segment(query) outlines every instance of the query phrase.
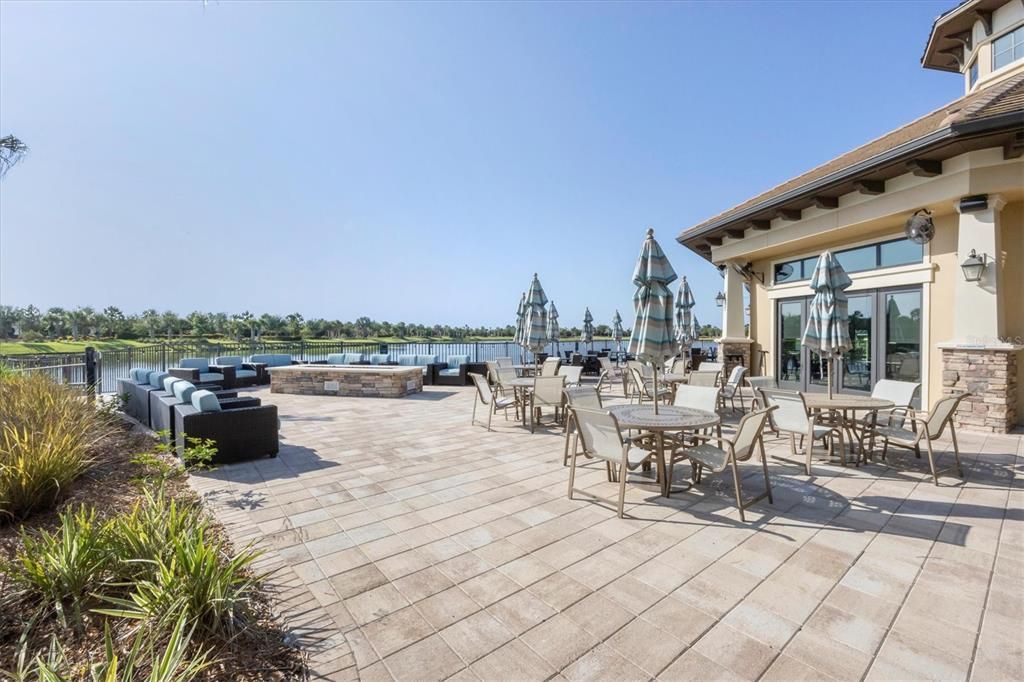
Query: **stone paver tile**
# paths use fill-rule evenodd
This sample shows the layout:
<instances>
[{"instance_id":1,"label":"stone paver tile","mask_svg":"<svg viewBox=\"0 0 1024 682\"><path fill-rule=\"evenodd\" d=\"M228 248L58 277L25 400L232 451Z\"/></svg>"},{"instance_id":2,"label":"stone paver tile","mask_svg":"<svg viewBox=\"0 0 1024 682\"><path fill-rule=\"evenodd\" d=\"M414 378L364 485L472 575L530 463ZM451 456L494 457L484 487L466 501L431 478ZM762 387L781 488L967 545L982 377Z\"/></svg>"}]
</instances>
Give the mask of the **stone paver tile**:
<instances>
[{"instance_id":1,"label":"stone paver tile","mask_svg":"<svg viewBox=\"0 0 1024 682\"><path fill-rule=\"evenodd\" d=\"M522 635L520 639L544 659L549 665L559 670L566 667L598 643L598 639L587 632L564 614L559 614Z\"/></svg>"},{"instance_id":2,"label":"stone paver tile","mask_svg":"<svg viewBox=\"0 0 1024 682\"><path fill-rule=\"evenodd\" d=\"M408 605L408 601L390 584L385 584L378 587L358 594L344 601L346 607L349 611L356 623L362 625L382 617Z\"/></svg>"},{"instance_id":3,"label":"stone paver tile","mask_svg":"<svg viewBox=\"0 0 1024 682\"><path fill-rule=\"evenodd\" d=\"M488 606L521 589L521 587L497 570L490 570L460 584L461 588L482 607Z\"/></svg>"},{"instance_id":4,"label":"stone paver tile","mask_svg":"<svg viewBox=\"0 0 1024 682\"><path fill-rule=\"evenodd\" d=\"M935 648L908 637L899 632L892 631L886 638L876 656L876 662L890 663L900 668L913 672L917 679L940 680L966 680L971 660L960 659L946 651Z\"/></svg>"},{"instance_id":5,"label":"stone paver tile","mask_svg":"<svg viewBox=\"0 0 1024 682\"><path fill-rule=\"evenodd\" d=\"M584 598L564 611L563 613L601 641L631 620L634 616L628 611L604 596L599 591Z\"/></svg>"},{"instance_id":6,"label":"stone paver tile","mask_svg":"<svg viewBox=\"0 0 1024 682\"><path fill-rule=\"evenodd\" d=\"M520 681L545 680L555 672L551 666L520 640L515 639L472 664L471 669L481 680L513 680Z\"/></svg>"},{"instance_id":7,"label":"stone paver tile","mask_svg":"<svg viewBox=\"0 0 1024 682\"><path fill-rule=\"evenodd\" d=\"M1013 652L1001 647L988 648L983 645L976 650L973 668L971 674L971 681L976 682L987 682L993 680L1017 680L1024 679L1024 656L1020 656Z\"/></svg>"},{"instance_id":8,"label":"stone paver tile","mask_svg":"<svg viewBox=\"0 0 1024 682\"><path fill-rule=\"evenodd\" d=\"M364 669L358 671L358 674L360 682L390 682L394 679L382 661L379 661Z\"/></svg>"},{"instance_id":9,"label":"stone paver tile","mask_svg":"<svg viewBox=\"0 0 1024 682\"><path fill-rule=\"evenodd\" d=\"M612 600L628 611L634 614L639 614L664 597L665 593L628 575L611 582L597 592Z\"/></svg>"},{"instance_id":10,"label":"stone paver tile","mask_svg":"<svg viewBox=\"0 0 1024 682\"><path fill-rule=\"evenodd\" d=\"M395 554L375 561L378 569L392 581L430 566L434 563L425 555L418 550L414 549Z\"/></svg>"},{"instance_id":11,"label":"stone paver tile","mask_svg":"<svg viewBox=\"0 0 1024 682\"><path fill-rule=\"evenodd\" d=\"M886 633L886 628L875 624L864 618L850 614L837 608L827 605L822 605L807 622L807 626L821 631L836 641L873 656Z\"/></svg>"},{"instance_id":12,"label":"stone paver tile","mask_svg":"<svg viewBox=\"0 0 1024 682\"><path fill-rule=\"evenodd\" d=\"M538 597L529 592L524 590L511 595L493 604L487 608L488 612L517 636L558 613Z\"/></svg>"},{"instance_id":13,"label":"stone paver tile","mask_svg":"<svg viewBox=\"0 0 1024 682\"><path fill-rule=\"evenodd\" d=\"M717 622L715 618L690 604L670 596L654 605L640 616L687 644L691 644L698 639Z\"/></svg>"},{"instance_id":14,"label":"stone paver tile","mask_svg":"<svg viewBox=\"0 0 1024 682\"><path fill-rule=\"evenodd\" d=\"M606 640L607 644L632 663L653 676L669 665L689 645L646 620L639 618L630 622Z\"/></svg>"},{"instance_id":15,"label":"stone paver tile","mask_svg":"<svg viewBox=\"0 0 1024 682\"><path fill-rule=\"evenodd\" d=\"M793 635L800 628L800 624L791 621L776 613L765 606L752 601L744 601L731 610L722 620L722 622L750 637L760 641L775 649L780 649Z\"/></svg>"},{"instance_id":16,"label":"stone paver tile","mask_svg":"<svg viewBox=\"0 0 1024 682\"><path fill-rule=\"evenodd\" d=\"M362 627L363 633L380 656L385 657L433 633L434 629L412 606L406 607Z\"/></svg>"},{"instance_id":17,"label":"stone paver tile","mask_svg":"<svg viewBox=\"0 0 1024 682\"><path fill-rule=\"evenodd\" d=\"M777 654L778 650L720 622L693 645L694 650L744 678L753 680L758 678L769 666Z\"/></svg>"},{"instance_id":18,"label":"stone paver tile","mask_svg":"<svg viewBox=\"0 0 1024 682\"><path fill-rule=\"evenodd\" d=\"M825 682L834 679L824 673L813 668L793 658L783 654L777 658L761 678L761 682Z\"/></svg>"},{"instance_id":19,"label":"stone paver tile","mask_svg":"<svg viewBox=\"0 0 1024 682\"><path fill-rule=\"evenodd\" d=\"M345 599L353 597L361 593L381 586L388 582L386 576L373 565L369 564L332 576L329 580L340 598Z\"/></svg>"},{"instance_id":20,"label":"stone paver tile","mask_svg":"<svg viewBox=\"0 0 1024 682\"><path fill-rule=\"evenodd\" d=\"M392 581L395 586L409 601L413 603L449 588L454 584L448 577L432 566Z\"/></svg>"},{"instance_id":21,"label":"stone paver tile","mask_svg":"<svg viewBox=\"0 0 1024 682\"><path fill-rule=\"evenodd\" d=\"M440 631L441 635L453 650L468 664L490 653L513 638L513 633L491 616L482 610L463 619Z\"/></svg>"},{"instance_id":22,"label":"stone paver tile","mask_svg":"<svg viewBox=\"0 0 1024 682\"><path fill-rule=\"evenodd\" d=\"M658 676L659 680L670 682L742 682L746 679L725 668L693 649L686 651Z\"/></svg>"},{"instance_id":23,"label":"stone paver tile","mask_svg":"<svg viewBox=\"0 0 1024 682\"><path fill-rule=\"evenodd\" d=\"M887 629L900 607L900 604L875 597L843 585L838 585L821 603L838 608L848 613L861 617L875 625Z\"/></svg>"},{"instance_id":24,"label":"stone paver tile","mask_svg":"<svg viewBox=\"0 0 1024 682\"><path fill-rule=\"evenodd\" d=\"M362 552L359 548L354 547L320 557L316 561L324 575L330 577L335 575L369 563L370 561Z\"/></svg>"},{"instance_id":25,"label":"stone paver tile","mask_svg":"<svg viewBox=\"0 0 1024 682\"><path fill-rule=\"evenodd\" d=\"M467 552L436 564L436 567L451 579L457 583L467 580L494 568L492 566L471 552Z\"/></svg>"},{"instance_id":26,"label":"stone paver tile","mask_svg":"<svg viewBox=\"0 0 1024 682\"><path fill-rule=\"evenodd\" d=\"M499 566L518 558L526 555L525 550L503 539L501 539L478 548L474 550L475 554L492 565Z\"/></svg>"},{"instance_id":27,"label":"stone paver tile","mask_svg":"<svg viewBox=\"0 0 1024 682\"><path fill-rule=\"evenodd\" d=\"M499 571L523 587L527 586L553 573L555 569L544 562L532 556L528 555L513 560L499 567Z\"/></svg>"},{"instance_id":28,"label":"stone paver tile","mask_svg":"<svg viewBox=\"0 0 1024 682\"><path fill-rule=\"evenodd\" d=\"M703 573L690 580L672 593L672 595L718 617L720 617L739 602L744 596L758 581L757 577L750 576L746 579L733 581L732 576L720 574L717 563L715 570ZM743 573L737 569L730 569L733 574Z\"/></svg>"},{"instance_id":29,"label":"stone paver tile","mask_svg":"<svg viewBox=\"0 0 1024 682\"><path fill-rule=\"evenodd\" d=\"M343 531L338 532L315 540L311 540L305 543L306 548L314 558L319 558L351 547L355 544L351 538Z\"/></svg>"},{"instance_id":30,"label":"stone paver tile","mask_svg":"<svg viewBox=\"0 0 1024 682\"><path fill-rule=\"evenodd\" d=\"M396 680L412 680L423 681L442 680L461 670L464 666L461 660L439 635L434 634L384 659L384 662Z\"/></svg>"},{"instance_id":31,"label":"stone paver tile","mask_svg":"<svg viewBox=\"0 0 1024 682\"><path fill-rule=\"evenodd\" d=\"M591 593L590 589L562 573L556 573L541 580L526 589L539 597L551 606L558 610L562 610Z\"/></svg>"},{"instance_id":32,"label":"stone paver tile","mask_svg":"<svg viewBox=\"0 0 1024 682\"><path fill-rule=\"evenodd\" d=\"M647 680L650 676L611 648L600 644L595 648L577 660L561 672L565 679L576 682L614 680L625 682Z\"/></svg>"},{"instance_id":33,"label":"stone paver tile","mask_svg":"<svg viewBox=\"0 0 1024 682\"><path fill-rule=\"evenodd\" d=\"M784 653L838 680L859 680L867 669L871 661L871 656L832 639L825 633L819 630L805 628L798 632L785 648Z\"/></svg>"},{"instance_id":34,"label":"stone paver tile","mask_svg":"<svg viewBox=\"0 0 1024 682\"><path fill-rule=\"evenodd\" d=\"M480 609L478 605L458 587L451 587L416 603L416 607L428 622L436 628L440 630L464 618Z\"/></svg>"}]
</instances>

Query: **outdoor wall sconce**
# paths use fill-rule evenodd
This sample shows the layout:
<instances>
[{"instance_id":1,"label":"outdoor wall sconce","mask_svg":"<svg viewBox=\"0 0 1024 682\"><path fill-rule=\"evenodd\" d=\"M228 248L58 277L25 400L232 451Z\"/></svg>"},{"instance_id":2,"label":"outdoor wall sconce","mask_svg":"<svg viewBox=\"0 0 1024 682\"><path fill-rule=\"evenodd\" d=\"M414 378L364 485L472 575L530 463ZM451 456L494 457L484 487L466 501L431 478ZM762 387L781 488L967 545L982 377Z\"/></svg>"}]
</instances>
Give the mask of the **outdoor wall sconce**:
<instances>
[{"instance_id":1,"label":"outdoor wall sconce","mask_svg":"<svg viewBox=\"0 0 1024 682\"><path fill-rule=\"evenodd\" d=\"M725 295L719 291L715 298L716 305L720 308L724 306L726 299Z\"/></svg>"},{"instance_id":2,"label":"outdoor wall sconce","mask_svg":"<svg viewBox=\"0 0 1024 682\"><path fill-rule=\"evenodd\" d=\"M980 282L987 266L987 257L984 253L979 256L973 248L969 255L961 264L965 280L968 282Z\"/></svg>"}]
</instances>

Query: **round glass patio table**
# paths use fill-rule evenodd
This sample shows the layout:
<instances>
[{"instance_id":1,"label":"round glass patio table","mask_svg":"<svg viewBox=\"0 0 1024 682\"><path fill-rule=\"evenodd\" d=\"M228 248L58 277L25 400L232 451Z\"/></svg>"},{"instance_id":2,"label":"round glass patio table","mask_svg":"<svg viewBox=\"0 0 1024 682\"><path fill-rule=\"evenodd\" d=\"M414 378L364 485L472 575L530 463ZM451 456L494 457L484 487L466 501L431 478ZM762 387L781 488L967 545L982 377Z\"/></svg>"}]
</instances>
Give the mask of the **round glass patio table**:
<instances>
[{"instance_id":1,"label":"round glass patio table","mask_svg":"<svg viewBox=\"0 0 1024 682\"><path fill-rule=\"evenodd\" d=\"M859 452L870 458L871 454L870 448L865 448L864 438L870 435L867 429L859 428L856 418L856 411L866 412L873 416L880 410L889 409L895 406L894 401L867 396L835 395L830 397L826 394L804 393L807 409L815 411L831 411L837 416L843 429L847 432L852 452L852 445L856 442ZM859 467L859 459L854 460Z\"/></svg>"},{"instance_id":2,"label":"round glass patio table","mask_svg":"<svg viewBox=\"0 0 1024 682\"><path fill-rule=\"evenodd\" d=\"M660 406L656 415L653 406L648 405L616 405L607 408L618 420L620 427L651 432L655 435L658 472L662 495L667 496L671 482L668 479L664 453L664 433L709 428L720 424L720 417L715 413L692 408L672 406Z\"/></svg>"}]
</instances>

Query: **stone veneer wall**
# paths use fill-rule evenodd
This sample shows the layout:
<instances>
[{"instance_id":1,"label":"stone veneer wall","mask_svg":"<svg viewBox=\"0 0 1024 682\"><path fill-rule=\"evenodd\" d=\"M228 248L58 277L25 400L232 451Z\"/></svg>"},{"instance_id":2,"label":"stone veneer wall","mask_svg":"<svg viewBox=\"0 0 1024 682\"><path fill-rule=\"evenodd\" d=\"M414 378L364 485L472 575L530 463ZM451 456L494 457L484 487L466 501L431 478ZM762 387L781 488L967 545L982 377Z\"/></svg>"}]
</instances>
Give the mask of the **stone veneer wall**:
<instances>
[{"instance_id":1,"label":"stone veneer wall","mask_svg":"<svg viewBox=\"0 0 1024 682\"><path fill-rule=\"evenodd\" d=\"M363 397L397 398L423 391L422 367L412 367L403 371L386 371L376 372L366 369L347 372L324 368L319 370L314 366L290 368L284 371L271 372L271 393L280 393L306 395L329 395ZM337 381L340 388L336 391L325 391L324 384L329 381Z\"/></svg>"},{"instance_id":2,"label":"stone veneer wall","mask_svg":"<svg viewBox=\"0 0 1024 682\"><path fill-rule=\"evenodd\" d=\"M947 392L952 389L968 391L972 394L961 403L954 422L958 428L1004 433L1014 430L1018 420L1018 364L1016 351L988 349L947 348L942 350L943 366L943 385Z\"/></svg>"},{"instance_id":3,"label":"stone veneer wall","mask_svg":"<svg viewBox=\"0 0 1024 682\"><path fill-rule=\"evenodd\" d=\"M748 342L744 343L725 342L720 343L719 354L719 360L724 363L722 379L723 383L728 380L734 367L740 364L733 360L727 359L727 356L734 355L743 355L743 360L742 365L748 369L748 374L751 367L751 343Z\"/></svg>"}]
</instances>

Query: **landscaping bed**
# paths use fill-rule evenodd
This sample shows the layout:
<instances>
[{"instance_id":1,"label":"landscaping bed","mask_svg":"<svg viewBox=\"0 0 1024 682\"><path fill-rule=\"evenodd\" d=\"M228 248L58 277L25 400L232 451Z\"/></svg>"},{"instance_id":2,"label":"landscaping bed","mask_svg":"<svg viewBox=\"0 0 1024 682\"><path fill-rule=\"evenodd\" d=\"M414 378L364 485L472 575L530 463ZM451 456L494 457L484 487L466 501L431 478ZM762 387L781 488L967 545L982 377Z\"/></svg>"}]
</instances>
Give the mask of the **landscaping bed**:
<instances>
[{"instance_id":1,"label":"landscaping bed","mask_svg":"<svg viewBox=\"0 0 1024 682\"><path fill-rule=\"evenodd\" d=\"M0 678L62 680L225 680L304 679L305 669L302 653L288 644L253 564L258 554L247 548L234 548L187 484L187 474L174 457L160 451L153 437L134 430L107 410L79 406L89 401L65 386L32 386L30 401L50 399L45 410L18 422L14 383L25 379L0 376L0 526ZM71 419L85 420L84 434L76 443L40 443L40 438L56 439L68 424L49 432L33 422L63 414L61 400L70 401ZM56 486L38 481L59 481L61 467L72 471L73 479ZM70 452L73 445L83 458L78 474ZM31 468L42 460L48 461L41 476Z\"/></svg>"}]
</instances>

